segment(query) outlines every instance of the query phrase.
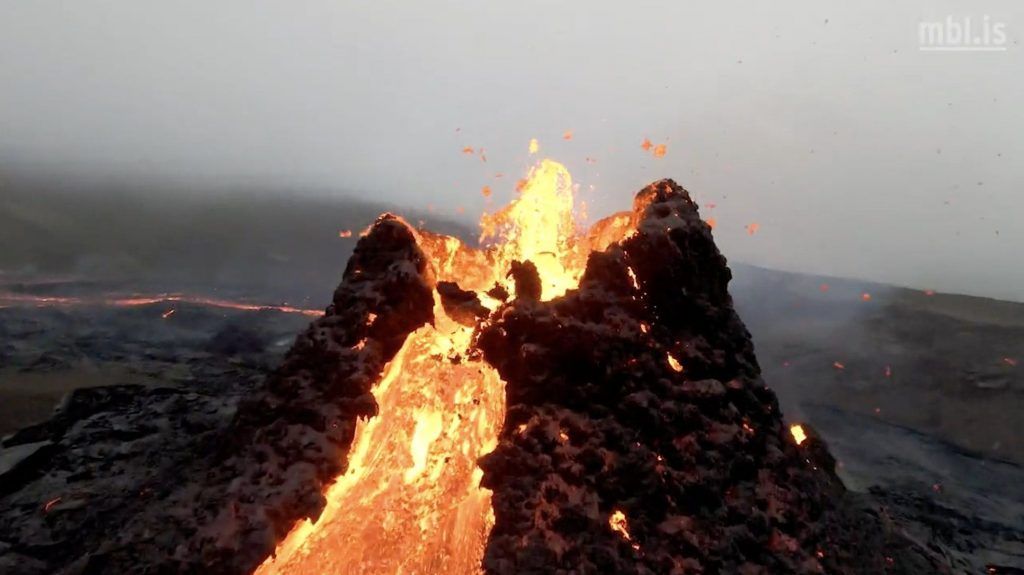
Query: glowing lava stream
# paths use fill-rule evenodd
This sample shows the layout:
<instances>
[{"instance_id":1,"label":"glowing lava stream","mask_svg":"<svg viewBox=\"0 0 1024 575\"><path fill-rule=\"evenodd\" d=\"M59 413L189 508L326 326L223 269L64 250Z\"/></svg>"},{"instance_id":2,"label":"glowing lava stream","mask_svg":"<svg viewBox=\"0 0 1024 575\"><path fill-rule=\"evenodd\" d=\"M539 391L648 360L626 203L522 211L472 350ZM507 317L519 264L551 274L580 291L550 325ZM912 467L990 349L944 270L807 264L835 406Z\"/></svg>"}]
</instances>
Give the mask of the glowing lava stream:
<instances>
[{"instance_id":1,"label":"glowing lava stream","mask_svg":"<svg viewBox=\"0 0 1024 575\"><path fill-rule=\"evenodd\" d=\"M476 459L494 449L504 417L504 384L495 370L483 360L468 360L474 330L448 318L435 292L435 326L426 325L409 335L400 351L387 366L374 391L380 414L366 422L359 422L349 456L349 470L326 489L326 507L316 522L301 520L275 551L256 571L256 575L344 574L480 574L484 549L493 521L490 492L479 486L482 475ZM417 231L418 242L432 263L437 280L455 281L464 289L476 291L487 308L494 310L501 303L483 293L498 282L514 293L513 282L506 275L513 260L534 262L541 277L545 301L577 285L589 253L625 236L632 227L631 218L620 214L595 225L588 236L577 236L573 216L573 187L568 171L558 163L546 159L532 169L517 198L502 210L481 219L482 239L497 238L497 244L484 250L467 247L457 239Z\"/></svg>"},{"instance_id":2,"label":"glowing lava stream","mask_svg":"<svg viewBox=\"0 0 1024 575\"><path fill-rule=\"evenodd\" d=\"M447 356L467 350L473 330L450 320L441 312L435 327L427 325L412 333L385 371L374 392L381 409L378 416L358 424L347 471L326 492L327 506L315 524L304 519L277 549L277 559L269 559L255 573L259 574L319 575L329 573L479 573L485 541L493 523L489 492L479 487L482 472L476 465L477 458L494 449L504 414L504 386L495 370L482 361L452 363Z\"/></svg>"}]
</instances>

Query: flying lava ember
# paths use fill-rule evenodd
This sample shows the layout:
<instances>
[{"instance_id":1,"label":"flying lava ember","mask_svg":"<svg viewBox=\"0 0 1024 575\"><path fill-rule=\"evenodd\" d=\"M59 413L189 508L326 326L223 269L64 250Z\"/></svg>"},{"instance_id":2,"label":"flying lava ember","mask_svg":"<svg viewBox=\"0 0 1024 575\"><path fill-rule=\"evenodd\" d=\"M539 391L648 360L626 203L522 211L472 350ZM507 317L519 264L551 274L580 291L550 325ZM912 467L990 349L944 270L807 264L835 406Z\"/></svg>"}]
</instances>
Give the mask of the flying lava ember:
<instances>
[{"instance_id":1,"label":"flying lava ember","mask_svg":"<svg viewBox=\"0 0 1024 575\"><path fill-rule=\"evenodd\" d=\"M435 322L412 333L387 368L373 392L379 404L379 415L358 425L346 473L327 489L325 510L316 521L301 521L256 574L385 573L479 573L486 541L493 522L490 492L480 486L481 473L476 460L494 449L504 416L504 384L496 370L482 360L474 345L476 321L454 309L435 292ZM481 221L481 249L469 247L458 239L419 231L417 240L433 263L438 286L457 282L463 293L476 292L475 315L484 319L517 289L514 271L521 262L533 262L541 279L540 300L556 298L577 285L589 253L625 236L632 226L628 215L609 218L581 235L574 214L574 187L568 170L556 161L542 160L518 186L519 196L495 214L485 214Z\"/></svg>"}]
</instances>

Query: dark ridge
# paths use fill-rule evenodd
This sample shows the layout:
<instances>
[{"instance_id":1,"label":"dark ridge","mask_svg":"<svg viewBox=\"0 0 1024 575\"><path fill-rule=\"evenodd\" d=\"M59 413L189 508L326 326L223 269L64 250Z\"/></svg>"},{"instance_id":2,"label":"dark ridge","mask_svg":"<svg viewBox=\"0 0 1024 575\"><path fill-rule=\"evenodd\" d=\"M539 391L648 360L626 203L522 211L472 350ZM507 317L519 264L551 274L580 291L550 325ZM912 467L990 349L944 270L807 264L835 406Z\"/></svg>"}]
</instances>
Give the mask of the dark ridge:
<instances>
[{"instance_id":1,"label":"dark ridge","mask_svg":"<svg viewBox=\"0 0 1024 575\"><path fill-rule=\"evenodd\" d=\"M507 415L497 450L481 459L485 486L492 490L496 521L486 550L485 567L489 574L586 572L595 573L893 573L891 560L913 573L942 573L942 568L900 536L848 502L827 447L814 433L798 448L784 425L775 396L762 382L749 334L734 310L727 286L732 275L687 192L669 179L648 186L638 194L634 210L638 233L590 257L580 288L548 303L520 297L499 309L480 335L480 346L507 383Z\"/></svg>"}]
</instances>

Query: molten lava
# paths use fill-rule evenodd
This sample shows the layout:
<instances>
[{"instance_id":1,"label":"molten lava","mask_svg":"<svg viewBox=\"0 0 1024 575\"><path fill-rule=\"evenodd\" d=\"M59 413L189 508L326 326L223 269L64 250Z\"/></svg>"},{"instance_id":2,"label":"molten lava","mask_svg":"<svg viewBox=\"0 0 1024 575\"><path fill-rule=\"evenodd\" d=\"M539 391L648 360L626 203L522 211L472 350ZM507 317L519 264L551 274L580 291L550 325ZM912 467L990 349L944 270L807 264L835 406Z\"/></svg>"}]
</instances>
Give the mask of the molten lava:
<instances>
[{"instance_id":1,"label":"molten lava","mask_svg":"<svg viewBox=\"0 0 1024 575\"><path fill-rule=\"evenodd\" d=\"M794 440L797 445L801 445L805 441L807 437L806 433L801 425L797 424L792 424L790 427L790 431L792 436Z\"/></svg>"},{"instance_id":2,"label":"molten lava","mask_svg":"<svg viewBox=\"0 0 1024 575\"><path fill-rule=\"evenodd\" d=\"M452 362L453 358L467 349L473 331L446 318L438 305L436 326L425 326L412 334L387 368L375 391L381 415L360 424L351 450L348 471L327 491L327 506L316 522L303 521L276 550L277 559L267 561L256 573L470 573L478 571L489 527L490 494L478 487L482 472L476 467L476 459L493 448L503 416L503 385L494 370L482 362Z\"/></svg>"},{"instance_id":3,"label":"molten lava","mask_svg":"<svg viewBox=\"0 0 1024 575\"><path fill-rule=\"evenodd\" d=\"M481 487L477 459L494 449L504 417L504 384L496 370L481 359L474 346L475 327L449 315L435 291L434 322L413 332L387 367L374 390L380 415L359 424L351 447L347 471L326 490L326 508L316 520L302 520L257 570L257 575L343 573L480 573L485 544L493 522L490 492ZM475 292L483 308L492 312L501 304L502 294L515 294L516 284L508 274L514 263L529 261L536 266L541 282L541 299L550 300L577 286L589 253L625 236L635 223L625 214L602 221L585 236L578 234L574 216L573 185L568 171L555 161L539 161L519 188L519 196L500 211L481 218L481 242L492 244L479 249L467 246L457 239L419 231L417 240L432 262L436 282L455 282L463 290Z\"/></svg>"}]
</instances>

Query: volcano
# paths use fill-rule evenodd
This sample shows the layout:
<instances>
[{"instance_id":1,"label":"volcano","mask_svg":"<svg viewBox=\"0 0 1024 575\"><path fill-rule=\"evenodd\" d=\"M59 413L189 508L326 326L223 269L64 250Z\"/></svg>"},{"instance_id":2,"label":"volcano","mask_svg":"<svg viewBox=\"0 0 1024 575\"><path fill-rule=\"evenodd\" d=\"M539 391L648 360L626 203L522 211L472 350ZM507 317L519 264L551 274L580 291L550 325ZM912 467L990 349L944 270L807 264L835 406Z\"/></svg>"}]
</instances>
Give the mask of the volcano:
<instances>
[{"instance_id":1,"label":"volcano","mask_svg":"<svg viewBox=\"0 0 1024 575\"><path fill-rule=\"evenodd\" d=\"M515 201L482 219L481 248L413 227L386 213L362 234L327 311L299 335L280 367L239 406L229 426L203 430L186 460L153 476L129 512L82 511L75 519L48 519L36 509L24 514L40 540L74 540L44 555L24 541L13 547L38 559L17 569L23 572L300 574L341 573L764 573L943 573L940 560L899 533L879 510L849 496L835 473L835 462L813 428L785 424L775 396L762 379L749 334L735 311L727 288L732 275L689 193L670 179L653 183L636 194L632 208L581 230L573 215L573 185L565 167L545 159L520 183ZM115 491L123 470L114 459L88 479ZM183 428L195 414L185 409Z\"/></svg>"}]
</instances>

